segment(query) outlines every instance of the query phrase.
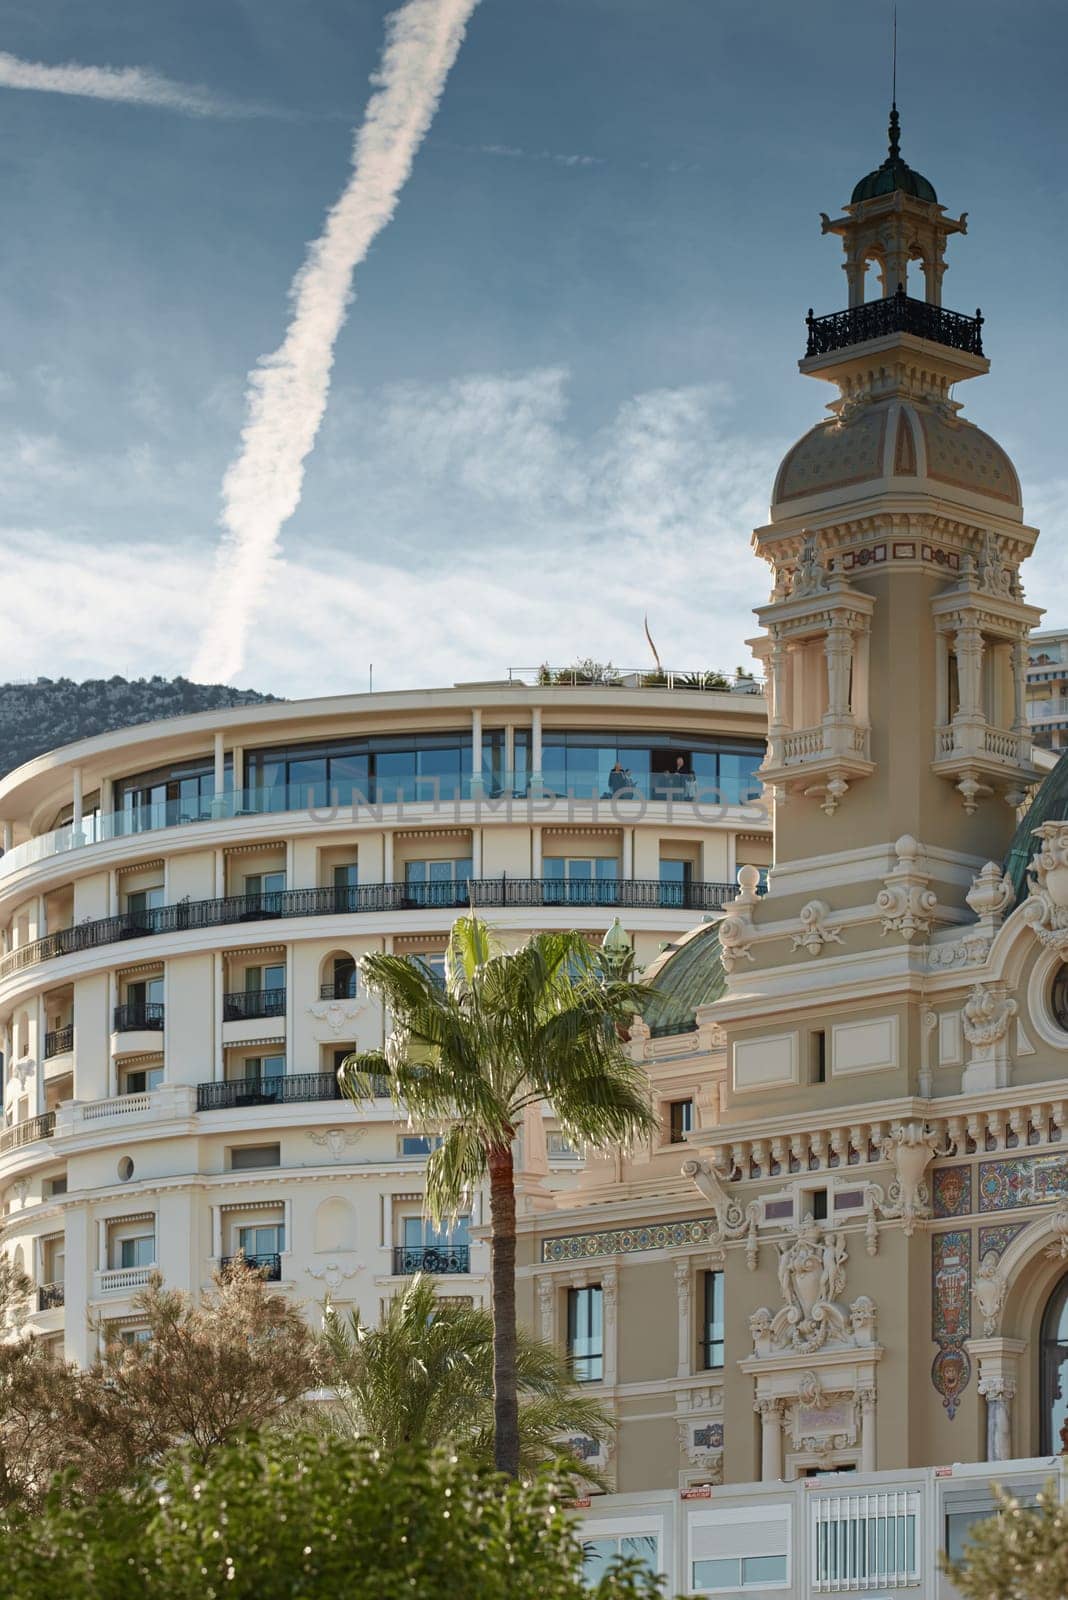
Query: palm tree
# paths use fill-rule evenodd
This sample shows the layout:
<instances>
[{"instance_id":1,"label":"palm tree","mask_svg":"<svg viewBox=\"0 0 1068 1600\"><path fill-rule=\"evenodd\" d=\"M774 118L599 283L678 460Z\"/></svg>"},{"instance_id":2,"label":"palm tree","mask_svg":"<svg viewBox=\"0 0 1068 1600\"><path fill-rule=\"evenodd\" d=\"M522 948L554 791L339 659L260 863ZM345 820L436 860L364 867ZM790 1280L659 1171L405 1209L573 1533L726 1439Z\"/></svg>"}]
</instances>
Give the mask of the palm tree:
<instances>
[{"instance_id":1,"label":"palm tree","mask_svg":"<svg viewBox=\"0 0 1068 1600\"><path fill-rule=\"evenodd\" d=\"M595 1148L626 1143L656 1128L645 1077L624 1052L620 1036L649 996L646 990L617 976L578 932L541 932L511 953L497 948L485 923L474 915L455 921L447 949L444 989L424 966L405 958L381 954L364 956L360 964L365 984L391 1011L394 1029L384 1051L353 1055L343 1063L340 1078L345 1092L356 1101L370 1097L375 1074L389 1073L395 1100L405 1105L411 1124L440 1131L443 1139L428 1159L426 1186L428 1206L435 1220L456 1215L465 1198L489 1173L491 1222L495 1453L497 1469L516 1477L519 1467L515 1284L516 1227L513 1142L526 1108L549 1100L566 1137Z\"/></svg>"},{"instance_id":2,"label":"palm tree","mask_svg":"<svg viewBox=\"0 0 1068 1600\"><path fill-rule=\"evenodd\" d=\"M427 1454L444 1445L461 1450L477 1464L492 1464L494 1453L493 1402L493 1323L489 1311L441 1301L430 1278L417 1274L388 1305L377 1327L364 1323L355 1309L346 1319L328 1306L321 1335L322 1377L336 1397L329 1414L330 1425L345 1434L366 1438L388 1454L412 1446ZM602 1441L611 1425L605 1410L575 1384L568 1367L551 1345L520 1331L516 1347L520 1471L530 1477L543 1462L572 1453L559 1442L561 1435L574 1434ZM599 1484L599 1475L584 1465L584 1475Z\"/></svg>"}]
</instances>

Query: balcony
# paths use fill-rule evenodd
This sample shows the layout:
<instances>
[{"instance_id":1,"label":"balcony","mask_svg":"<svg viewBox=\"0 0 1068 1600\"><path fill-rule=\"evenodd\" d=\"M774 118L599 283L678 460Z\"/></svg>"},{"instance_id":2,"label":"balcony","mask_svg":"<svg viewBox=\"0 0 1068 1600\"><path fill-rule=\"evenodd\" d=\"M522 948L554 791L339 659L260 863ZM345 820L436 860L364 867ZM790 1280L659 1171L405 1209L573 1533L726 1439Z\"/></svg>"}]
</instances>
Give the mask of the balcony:
<instances>
[{"instance_id":1,"label":"balcony","mask_svg":"<svg viewBox=\"0 0 1068 1600\"><path fill-rule=\"evenodd\" d=\"M229 1022L284 1017L286 1009L286 987L260 989L226 993L223 998L223 1020Z\"/></svg>"},{"instance_id":2,"label":"balcony","mask_svg":"<svg viewBox=\"0 0 1068 1600\"><path fill-rule=\"evenodd\" d=\"M50 1111L7 1128L0 1135L0 1154L52 1137L55 1125L55 1111Z\"/></svg>"},{"instance_id":3,"label":"balcony","mask_svg":"<svg viewBox=\"0 0 1068 1600\"><path fill-rule=\"evenodd\" d=\"M584 883L542 878L516 878L504 876L446 884L388 883L290 890L189 902L86 922L20 947L0 959L0 979L54 958L134 938L282 918L372 914L417 909L463 909L473 901L480 907L537 907L555 905L680 910L702 912L722 909L736 894L735 884L714 882L663 883L658 880L618 879ZM163 1005L156 1025L162 1027Z\"/></svg>"},{"instance_id":4,"label":"balcony","mask_svg":"<svg viewBox=\"0 0 1068 1600\"><path fill-rule=\"evenodd\" d=\"M275 1254L251 1255L240 1254L220 1258L219 1266L220 1274L225 1278L233 1267L238 1264L243 1264L253 1271L258 1271L266 1282L280 1282L282 1277L281 1254Z\"/></svg>"},{"instance_id":5,"label":"balcony","mask_svg":"<svg viewBox=\"0 0 1068 1600\"><path fill-rule=\"evenodd\" d=\"M470 1272L470 1246L439 1246L425 1245L421 1246L396 1246L393 1251L393 1276L404 1276L423 1273L438 1275L466 1274Z\"/></svg>"},{"instance_id":6,"label":"balcony","mask_svg":"<svg viewBox=\"0 0 1068 1600\"><path fill-rule=\"evenodd\" d=\"M43 1312L64 1307L65 1301L65 1285L61 1281L39 1285L37 1293L37 1308L39 1312Z\"/></svg>"},{"instance_id":7,"label":"balcony","mask_svg":"<svg viewBox=\"0 0 1068 1600\"><path fill-rule=\"evenodd\" d=\"M908 297L900 287L894 295L861 304L840 312L817 318L810 309L806 321L808 332L806 358L816 357L895 333L905 333L979 357L983 357L982 338L983 317L979 311L972 317L950 311L929 302Z\"/></svg>"},{"instance_id":8,"label":"balcony","mask_svg":"<svg viewBox=\"0 0 1068 1600\"><path fill-rule=\"evenodd\" d=\"M197 1111L207 1111L242 1107L338 1100L342 1098L335 1072L306 1074L283 1074L219 1082L205 1082L197 1085Z\"/></svg>"},{"instance_id":9,"label":"balcony","mask_svg":"<svg viewBox=\"0 0 1068 1600\"><path fill-rule=\"evenodd\" d=\"M103 1294L135 1291L148 1286L154 1274L158 1273L158 1266L152 1265L137 1267L123 1268L99 1271L96 1275L98 1293Z\"/></svg>"},{"instance_id":10,"label":"balcony","mask_svg":"<svg viewBox=\"0 0 1068 1600\"><path fill-rule=\"evenodd\" d=\"M1008 800L1018 794L1021 801L1027 785L1040 775L1031 763L1031 733L993 727L980 713L972 716L959 715L951 723L936 728L933 770L953 783L961 795L965 811L970 814L976 810L980 800L1001 789Z\"/></svg>"},{"instance_id":11,"label":"balcony","mask_svg":"<svg viewBox=\"0 0 1068 1600\"><path fill-rule=\"evenodd\" d=\"M73 1050L74 1034L73 1024L69 1024L63 1027L46 1032L44 1036L44 1058L47 1060L53 1057L68 1053Z\"/></svg>"},{"instance_id":12,"label":"balcony","mask_svg":"<svg viewBox=\"0 0 1068 1600\"><path fill-rule=\"evenodd\" d=\"M122 1034L141 1031L158 1032L163 1030L165 1008L163 1002L137 1002L119 1005L115 1007L113 1019L113 1032Z\"/></svg>"}]
</instances>

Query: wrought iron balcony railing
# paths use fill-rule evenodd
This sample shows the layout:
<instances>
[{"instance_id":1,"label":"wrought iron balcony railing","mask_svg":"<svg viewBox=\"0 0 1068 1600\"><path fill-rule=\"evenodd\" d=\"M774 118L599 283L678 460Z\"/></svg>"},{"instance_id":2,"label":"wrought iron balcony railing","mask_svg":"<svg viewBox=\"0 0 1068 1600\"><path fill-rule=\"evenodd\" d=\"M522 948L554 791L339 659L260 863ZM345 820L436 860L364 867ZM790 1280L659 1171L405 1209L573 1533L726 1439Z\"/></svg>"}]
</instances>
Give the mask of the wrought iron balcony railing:
<instances>
[{"instance_id":1,"label":"wrought iron balcony railing","mask_svg":"<svg viewBox=\"0 0 1068 1600\"><path fill-rule=\"evenodd\" d=\"M503 875L440 885L388 883L275 891L264 894L231 896L177 904L85 922L20 947L0 959L0 978L51 959L133 938L278 918L380 913L416 909L454 909L474 903L480 907L561 905L707 911L722 909L736 894L735 884L697 881L680 883L621 878L585 882L546 878L514 878Z\"/></svg>"},{"instance_id":2,"label":"wrought iron balcony railing","mask_svg":"<svg viewBox=\"0 0 1068 1600\"><path fill-rule=\"evenodd\" d=\"M327 1001L356 998L358 983L354 972L346 978L338 978L320 985L319 999Z\"/></svg>"},{"instance_id":3,"label":"wrought iron balcony railing","mask_svg":"<svg viewBox=\"0 0 1068 1600\"><path fill-rule=\"evenodd\" d=\"M164 1016L165 1008L163 1002L135 1002L119 1005L114 1009L113 1031L117 1033L139 1031L162 1031L164 1024Z\"/></svg>"},{"instance_id":4,"label":"wrought iron balcony railing","mask_svg":"<svg viewBox=\"0 0 1068 1600\"><path fill-rule=\"evenodd\" d=\"M227 1273L234 1265L242 1262L251 1269L260 1273L267 1282L281 1282L281 1255L275 1254L225 1256L220 1259L220 1272L225 1277Z\"/></svg>"},{"instance_id":5,"label":"wrought iron balcony railing","mask_svg":"<svg viewBox=\"0 0 1068 1600\"><path fill-rule=\"evenodd\" d=\"M396 1246L393 1252L393 1275L411 1275L422 1272L445 1275L470 1273L470 1246L447 1246L423 1245L419 1246Z\"/></svg>"},{"instance_id":6,"label":"wrought iron balcony railing","mask_svg":"<svg viewBox=\"0 0 1068 1600\"><path fill-rule=\"evenodd\" d=\"M288 1073L216 1082L204 1082L197 1085L197 1111L203 1111L278 1104L293 1104L344 1099L334 1072L319 1073ZM390 1094L389 1078L374 1076L373 1089L375 1097L388 1098Z\"/></svg>"},{"instance_id":7,"label":"wrought iron balcony railing","mask_svg":"<svg viewBox=\"0 0 1068 1600\"><path fill-rule=\"evenodd\" d=\"M54 1131L55 1121L55 1111L49 1111L7 1128L0 1135L0 1153L51 1137Z\"/></svg>"},{"instance_id":8,"label":"wrought iron balcony railing","mask_svg":"<svg viewBox=\"0 0 1068 1600\"><path fill-rule=\"evenodd\" d=\"M900 287L894 295L817 318L810 308L806 321L808 332L806 357L815 357L898 332L906 332L929 341L978 356L983 356L982 337L983 318L978 308L974 317L950 311L928 302L908 297Z\"/></svg>"},{"instance_id":9,"label":"wrought iron balcony railing","mask_svg":"<svg viewBox=\"0 0 1068 1600\"><path fill-rule=\"evenodd\" d=\"M47 1031L44 1037L44 1054L45 1060L73 1050L74 1029L72 1023L58 1029Z\"/></svg>"},{"instance_id":10,"label":"wrought iron balcony railing","mask_svg":"<svg viewBox=\"0 0 1068 1600\"><path fill-rule=\"evenodd\" d=\"M223 998L223 1021L239 1021L283 1017L286 1009L286 987L259 989L226 993Z\"/></svg>"},{"instance_id":11,"label":"wrought iron balcony railing","mask_svg":"<svg viewBox=\"0 0 1068 1600\"><path fill-rule=\"evenodd\" d=\"M43 1312L49 1310L63 1307L65 1302L65 1285L61 1281L39 1285L37 1298L38 1302L38 1311Z\"/></svg>"}]
</instances>

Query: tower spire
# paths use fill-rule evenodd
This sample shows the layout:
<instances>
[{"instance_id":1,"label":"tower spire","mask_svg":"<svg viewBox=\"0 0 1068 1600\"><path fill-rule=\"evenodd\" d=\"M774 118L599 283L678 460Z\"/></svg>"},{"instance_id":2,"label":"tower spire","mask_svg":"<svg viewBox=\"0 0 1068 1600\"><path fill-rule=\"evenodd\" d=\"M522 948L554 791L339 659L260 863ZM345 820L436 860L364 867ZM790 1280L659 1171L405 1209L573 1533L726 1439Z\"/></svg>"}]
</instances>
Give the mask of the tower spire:
<instances>
[{"instance_id":1,"label":"tower spire","mask_svg":"<svg viewBox=\"0 0 1068 1600\"><path fill-rule=\"evenodd\" d=\"M892 105L888 130L889 140L889 154L888 159L891 164L897 162L900 158L900 120L895 101Z\"/></svg>"},{"instance_id":2,"label":"tower spire","mask_svg":"<svg viewBox=\"0 0 1068 1600\"><path fill-rule=\"evenodd\" d=\"M897 8L896 0L892 8L892 101L889 126L889 159L892 164L900 158L900 121L896 105L897 32Z\"/></svg>"}]
</instances>

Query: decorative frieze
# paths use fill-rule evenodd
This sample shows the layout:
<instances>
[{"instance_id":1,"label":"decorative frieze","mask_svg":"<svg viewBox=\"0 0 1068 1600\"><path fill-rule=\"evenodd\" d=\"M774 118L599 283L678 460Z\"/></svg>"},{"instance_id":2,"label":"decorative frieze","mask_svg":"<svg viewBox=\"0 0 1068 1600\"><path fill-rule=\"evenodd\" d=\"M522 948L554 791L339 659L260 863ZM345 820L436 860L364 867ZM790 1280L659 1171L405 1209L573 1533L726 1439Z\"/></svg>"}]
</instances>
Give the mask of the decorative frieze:
<instances>
[{"instance_id":1,"label":"decorative frieze","mask_svg":"<svg viewBox=\"0 0 1068 1600\"><path fill-rule=\"evenodd\" d=\"M541 1260L545 1263L590 1260L602 1257L699 1245L715 1245L719 1240L718 1224L714 1215L675 1222L642 1225L560 1236L542 1240Z\"/></svg>"}]
</instances>

